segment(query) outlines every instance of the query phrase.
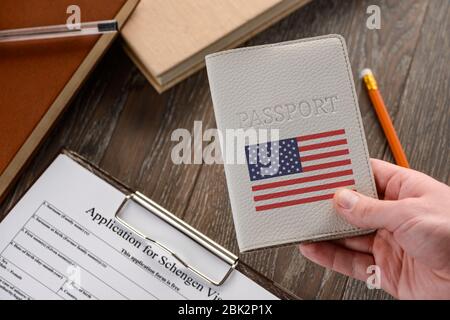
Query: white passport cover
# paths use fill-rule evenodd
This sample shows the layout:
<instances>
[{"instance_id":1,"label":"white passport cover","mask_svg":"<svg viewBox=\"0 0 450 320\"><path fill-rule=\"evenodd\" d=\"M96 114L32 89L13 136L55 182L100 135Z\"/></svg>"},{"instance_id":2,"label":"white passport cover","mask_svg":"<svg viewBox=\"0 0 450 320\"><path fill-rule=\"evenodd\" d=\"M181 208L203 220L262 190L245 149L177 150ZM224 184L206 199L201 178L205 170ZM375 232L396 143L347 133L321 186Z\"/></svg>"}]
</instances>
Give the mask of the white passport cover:
<instances>
[{"instance_id":1,"label":"white passport cover","mask_svg":"<svg viewBox=\"0 0 450 320\"><path fill-rule=\"evenodd\" d=\"M304 241L336 238L368 232L353 227L335 214L332 202L333 193L340 187L350 188L373 197L377 196L366 143L351 70L344 39L337 34L320 37L225 51L206 56L207 70L218 129L225 135L225 129L279 129L279 138L265 143L249 144L235 151L245 155L245 164L225 164L225 172L240 251ZM222 153L226 152L222 143Z\"/></svg>"}]
</instances>

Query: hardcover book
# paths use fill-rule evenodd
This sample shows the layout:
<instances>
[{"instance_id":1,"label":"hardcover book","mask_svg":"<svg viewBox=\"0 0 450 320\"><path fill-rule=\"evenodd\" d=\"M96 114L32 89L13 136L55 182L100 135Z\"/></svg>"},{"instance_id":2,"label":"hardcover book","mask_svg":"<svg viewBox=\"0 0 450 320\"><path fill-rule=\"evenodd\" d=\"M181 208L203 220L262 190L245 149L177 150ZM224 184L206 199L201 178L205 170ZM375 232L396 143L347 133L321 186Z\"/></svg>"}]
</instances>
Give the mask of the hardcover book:
<instances>
[{"instance_id":1,"label":"hardcover book","mask_svg":"<svg viewBox=\"0 0 450 320\"><path fill-rule=\"evenodd\" d=\"M0 200L4 197L7 190L24 167L36 149L48 134L52 126L63 112L68 103L118 34L110 33L96 36L74 37L16 42L0 43L0 191ZM81 22L116 19L120 29L137 4L138 0L101 0L96 1L84 0L1 0L0 5L0 30L65 24L68 16L67 9L70 5L79 5L81 12Z\"/></svg>"},{"instance_id":2,"label":"hardcover book","mask_svg":"<svg viewBox=\"0 0 450 320\"><path fill-rule=\"evenodd\" d=\"M141 71L158 92L163 92L204 67L204 58L206 54L235 47L309 2L309 0L165 0L142 0L122 32L126 51Z\"/></svg>"},{"instance_id":3,"label":"hardcover book","mask_svg":"<svg viewBox=\"0 0 450 320\"><path fill-rule=\"evenodd\" d=\"M370 232L354 228L334 213L332 198L337 188L349 188L373 197L377 196L351 70L344 39L336 34L320 37L226 51L206 56L206 63L218 129L222 132L232 129L238 129L247 134L252 129L259 138L259 132L267 132L266 137L252 141L249 134L241 145L236 144L236 156L242 155L243 163L228 161L228 151L222 146L229 194L240 250L245 251L303 241L330 239Z\"/></svg>"}]
</instances>

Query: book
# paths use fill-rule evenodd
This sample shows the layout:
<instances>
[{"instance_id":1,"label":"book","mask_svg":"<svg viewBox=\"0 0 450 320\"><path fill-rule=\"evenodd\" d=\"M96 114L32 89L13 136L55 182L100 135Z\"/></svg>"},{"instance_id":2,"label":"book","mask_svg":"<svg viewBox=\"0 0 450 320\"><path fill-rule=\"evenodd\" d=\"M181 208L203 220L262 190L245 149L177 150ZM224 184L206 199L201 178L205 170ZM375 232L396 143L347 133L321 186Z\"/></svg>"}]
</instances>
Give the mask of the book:
<instances>
[{"instance_id":1,"label":"book","mask_svg":"<svg viewBox=\"0 0 450 320\"><path fill-rule=\"evenodd\" d=\"M208 0L145 0L140 3L122 32L126 51L141 71L158 92L163 92L203 67L205 55L214 52L237 46L305 4L311 0Z\"/></svg>"},{"instance_id":2,"label":"book","mask_svg":"<svg viewBox=\"0 0 450 320\"><path fill-rule=\"evenodd\" d=\"M8 214L0 225L0 299L98 300L103 299L173 299L190 300L247 299L264 300L294 297L254 270L238 261L237 257L144 196L133 198L136 193L115 179L72 152L62 151ZM211 282L196 273L190 266L210 278ZM211 283L222 279L222 284ZM226 255L227 261L221 256Z\"/></svg>"},{"instance_id":3,"label":"book","mask_svg":"<svg viewBox=\"0 0 450 320\"><path fill-rule=\"evenodd\" d=\"M304 241L330 239L371 232L353 227L335 214L332 201L334 193L338 188L350 188L372 197L377 197L373 175L371 170L363 126L356 96L350 64L344 39L336 34L319 37L220 52L206 57L207 70L218 129L223 133L230 130L245 132L248 137L230 151L225 146L231 145L227 139L222 139L226 178L239 247L243 251ZM242 162L228 160L230 152L242 158Z\"/></svg>"},{"instance_id":4,"label":"book","mask_svg":"<svg viewBox=\"0 0 450 320\"><path fill-rule=\"evenodd\" d=\"M76 37L20 42L0 43L0 138L1 142L0 153L0 200L25 165L30 157L48 133L71 99L117 34L106 34L99 36ZM68 16L66 12L69 5L78 5L81 10L81 22L116 19L121 28L139 0L105 0L99 1L79 0L75 1L63 0L59 1L41 0L1 0L0 5L0 30L62 24L65 24Z\"/></svg>"}]
</instances>

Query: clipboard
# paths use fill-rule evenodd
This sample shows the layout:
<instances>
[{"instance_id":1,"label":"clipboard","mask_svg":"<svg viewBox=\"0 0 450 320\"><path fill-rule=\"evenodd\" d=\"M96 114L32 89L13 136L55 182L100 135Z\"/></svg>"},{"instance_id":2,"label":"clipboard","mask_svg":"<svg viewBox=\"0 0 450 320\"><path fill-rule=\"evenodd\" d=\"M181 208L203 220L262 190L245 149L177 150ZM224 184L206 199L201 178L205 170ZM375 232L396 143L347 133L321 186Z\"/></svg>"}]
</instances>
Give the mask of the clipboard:
<instances>
[{"instance_id":1,"label":"clipboard","mask_svg":"<svg viewBox=\"0 0 450 320\"><path fill-rule=\"evenodd\" d=\"M225 284L232 273L236 270L240 272L250 279L276 296L281 299L299 299L297 296L285 290L275 283L244 263L234 254L197 230L141 193L133 190L121 182L105 171L94 165L79 155L72 151L62 149L52 160L52 162L61 154L65 155L78 164L124 194L124 199L114 214L115 221L123 227L137 235L143 240L155 245L178 261L182 266L191 272L193 276L208 283L219 287ZM126 213L127 207L132 205L140 208L153 219L157 219L172 229L196 244L201 247L213 257L219 259L225 263L226 268L223 273L216 275L212 275L207 272L195 262L189 261L189 253L184 252L182 254L176 250L176 246L172 243L168 243L157 236L153 234L148 234L143 227L126 218Z\"/></svg>"}]
</instances>

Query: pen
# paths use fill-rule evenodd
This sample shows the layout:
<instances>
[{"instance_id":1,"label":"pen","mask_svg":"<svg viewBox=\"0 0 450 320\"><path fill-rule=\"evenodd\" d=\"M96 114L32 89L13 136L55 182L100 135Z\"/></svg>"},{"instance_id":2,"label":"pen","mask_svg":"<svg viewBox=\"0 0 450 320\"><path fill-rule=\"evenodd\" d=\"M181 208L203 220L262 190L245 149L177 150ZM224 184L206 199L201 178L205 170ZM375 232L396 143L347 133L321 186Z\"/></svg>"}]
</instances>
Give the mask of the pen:
<instances>
[{"instance_id":1,"label":"pen","mask_svg":"<svg viewBox=\"0 0 450 320\"><path fill-rule=\"evenodd\" d=\"M48 26L4 30L0 31L0 42L6 42L21 41L43 39L48 39L64 37L94 35L114 32L118 32L118 24L116 20L104 20L106 21L87 22L76 24L67 24Z\"/></svg>"},{"instance_id":2,"label":"pen","mask_svg":"<svg viewBox=\"0 0 450 320\"><path fill-rule=\"evenodd\" d=\"M374 108L388 142L389 145L396 163L403 167L409 168L409 164L407 160L406 156L399 139L390 117L385 104L378 87L375 77L370 69L363 69L360 75L363 80Z\"/></svg>"}]
</instances>

